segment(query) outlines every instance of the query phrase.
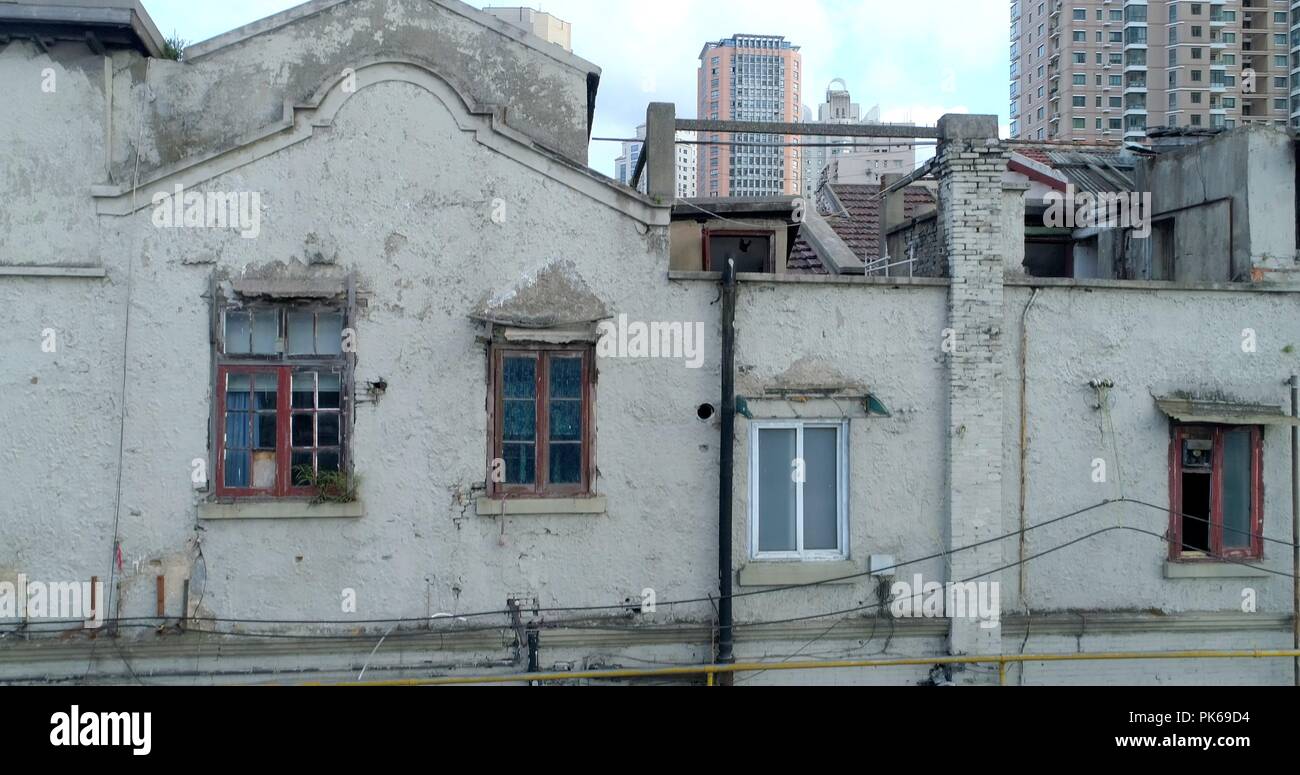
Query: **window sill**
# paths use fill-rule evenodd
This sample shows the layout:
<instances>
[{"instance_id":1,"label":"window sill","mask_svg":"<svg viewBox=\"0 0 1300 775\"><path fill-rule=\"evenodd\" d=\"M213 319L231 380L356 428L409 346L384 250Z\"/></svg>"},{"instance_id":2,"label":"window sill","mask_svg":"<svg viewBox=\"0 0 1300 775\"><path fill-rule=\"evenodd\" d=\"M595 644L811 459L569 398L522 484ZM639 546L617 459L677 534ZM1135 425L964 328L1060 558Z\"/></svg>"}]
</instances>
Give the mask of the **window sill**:
<instances>
[{"instance_id":1,"label":"window sill","mask_svg":"<svg viewBox=\"0 0 1300 775\"><path fill-rule=\"evenodd\" d=\"M555 498L516 498L512 499L481 497L476 501L476 513L481 516L555 515L602 515L606 513L607 504L605 496L591 496L589 497Z\"/></svg>"},{"instance_id":2,"label":"window sill","mask_svg":"<svg viewBox=\"0 0 1300 775\"><path fill-rule=\"evenodd\" d=\"M853 584L862 577L846 579L840 577L861 573L862 569L849 559L840 561L759 561L748 563L740 568L737 583L741 586L781 586L810 583ZM836 581L830 579L841 579Z\"/></svg>"},{"instance_id":3,"label":"window sill","mask_svg":"<svg viewBox=\"0 0 1300 775\"><path fill-rule=\"evenodd\" d=\"M344 503L312 503L306 500L284 500L282 501L240 501L220 503L202 503L198 505L198 518L207 520L257 519L361 518L364 512L363 504L359 501Z\"/></svg>"},{"instance_id":4,"label":"window sill","mask_svg":"<svg viewBox=\"0 0 1300 775\"><path fill-rule=\"evenodd\" d=\"M1164 578L1169 579L1192 578L1260 578L1272 575L1267 571L1253 565L1245 565L1234 562L1211 561L1193 562L1181 562L1166 560L1164 564Z\"/></svg>"}]
</instances>

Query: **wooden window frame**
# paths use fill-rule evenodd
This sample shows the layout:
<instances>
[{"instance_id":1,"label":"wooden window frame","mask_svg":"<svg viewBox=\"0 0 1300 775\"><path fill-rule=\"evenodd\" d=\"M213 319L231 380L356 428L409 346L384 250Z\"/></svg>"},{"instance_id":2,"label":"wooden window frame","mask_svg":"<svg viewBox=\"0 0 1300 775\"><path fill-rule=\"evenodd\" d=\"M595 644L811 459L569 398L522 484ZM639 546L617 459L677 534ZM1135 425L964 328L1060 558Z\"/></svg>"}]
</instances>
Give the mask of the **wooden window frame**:
<instances>
[{"instance_id":1,"label":"wooden window frame","mask_svg":"<svg viewBox=\"0 0 1300 775\"><path fill-rule=\"evenodd\" d=\"M224 307L216 317L216 383L213 389L213 436L214 460L210 470L214 472L213 496L225 499L308 499L318 496L317 488L294 485L293 469L292 418L295 413L292 403L292 379L296 373L337 373L339 377L339 471L350 471L349 447L351 432L352 384L348 353L342 351L336 355L274 353L226 353L226 317L228 312L262 312L275 309L279 316L279 343L287 348L288 314L292 312L328 313L341 315L343 331L350 325L347 310L341 305L317 303L254 303L239 307ZM227 389L229 374L258 374L273 373L277 375L276 413L276 472L274 484L268 488L227 486L225 476ZM317 421L313 418L313 453L319 450L316 426ZM313 390L313 403L318 404L319 384ZM313 406L309 413L316 415L322 413L320 406ZM326 408L324 413L334 413L334 408ZM307 409L298 409L297 414L308 413ZM317 335L313 327L313 342Z\"/></svg>"},{"instance_id":2,"label":"wooden window frame","mask_svg":"<svg viewBox=\"0 0 1300 775\"><path fill-rule=\"evenodd\" d=\"M702 230L702 271L717 271L710 270L711 258L710 242L712 237L764 237L768 239L769 251L764 263L764 273L770 274L775 272L776 232L772 230L750 229L710 229L705 226Z\"/></svg>"},{"instance_id":3,"label":"wooden window frame","mask_svg":"<svg viewBox=\"0 0 1300 775\"><path fill-rule=\"evenodd\" d=\"M1195 423L1173 424L1170 447L1170 526L1169 559L1182 562L1221 562L1227 560L1257 560L1263 558L1263 463L1262 459L1263 431L1262 426L1244 426ZM1182 516L1183 442L1191 429L1211 431L1213 444L1210 492L1210 552L1206 555L1184 555L1182 537ZM1222 438L1226 432L1248 428L1251 432L1251 539L1249 548L1224 549L1223 542L1222 484L1224 447Z\"/></svg>"},{"instance_id":4,"label":"wooden window frame","mask_svg":"<svg viewBox=\"0 0 1300 775\"><path fill-rule=\"evenodd\" d=\"M594 385L595 377L594 343L575 344L494 344L490 350L488 402L488 463L487 494L493 498L555 498L584 497L592 495L595 478ZM522 356L537 358L538 366L535 370L535 476L532 484L514 484L494 481L495 461L504 459L503 450L504 385L503 370L505 356ZM546 481L549 474L549 388L550 360L556 353L581 357L582 417L582 459L580 464L581 482L568 484L552 484Z\"/></svg>"}]
</instances>

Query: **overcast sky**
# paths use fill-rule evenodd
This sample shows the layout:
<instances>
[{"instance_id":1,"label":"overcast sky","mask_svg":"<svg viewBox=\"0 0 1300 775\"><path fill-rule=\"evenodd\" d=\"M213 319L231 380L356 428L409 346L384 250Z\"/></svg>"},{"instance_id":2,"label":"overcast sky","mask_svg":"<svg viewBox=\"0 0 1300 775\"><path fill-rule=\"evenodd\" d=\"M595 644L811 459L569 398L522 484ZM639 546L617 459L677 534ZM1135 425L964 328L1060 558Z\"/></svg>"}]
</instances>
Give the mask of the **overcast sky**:
<instances>
[{"instance_id":1,"label":"overcast sky","mask_svg":"<svg viewBox=\"0 0 1300 775\"><path fill-rule=\"evenodd\" d=\"M594 136L629 137L643 120L648 101L676 102L680 117L694 117L696 68L702 43L740 33L783 35L802 50L805 73L805 103L814 109L832 78L842 78L864 110L880 104L883 120L931 124L944 112L997 113L1006 133L1008 105L1008 5L1004 0L633 0L552 0L534 5L572 24L574 52L602 68ZM143 0L162 34L197 42L299 4L296 0L223 0L209 3L192 0ZM595 142L591 147L590 166L611 175L618 144ZM510 0L473 0L470 5L511 5Z\"/></svg>"}]
</instances>

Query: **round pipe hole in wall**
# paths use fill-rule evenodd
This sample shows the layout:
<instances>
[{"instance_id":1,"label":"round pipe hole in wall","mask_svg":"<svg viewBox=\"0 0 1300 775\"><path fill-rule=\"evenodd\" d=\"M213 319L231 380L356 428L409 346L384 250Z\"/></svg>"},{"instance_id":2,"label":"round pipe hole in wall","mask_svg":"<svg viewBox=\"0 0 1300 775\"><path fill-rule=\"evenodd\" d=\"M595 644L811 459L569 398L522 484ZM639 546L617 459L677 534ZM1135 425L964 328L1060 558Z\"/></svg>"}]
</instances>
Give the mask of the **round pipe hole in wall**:
<instances>
[{"instance_id":1,"label":"round pipe hole in wall","mask_svg":"<svg viewBox=\"0 0 1300 775\"><path fill-rule=\"evenodd\" d=\"M712 419L717 411L712 404L706 402L699 405L697 409L697 418L702 422L706 422Z\"/></svg>"}]
</instances>

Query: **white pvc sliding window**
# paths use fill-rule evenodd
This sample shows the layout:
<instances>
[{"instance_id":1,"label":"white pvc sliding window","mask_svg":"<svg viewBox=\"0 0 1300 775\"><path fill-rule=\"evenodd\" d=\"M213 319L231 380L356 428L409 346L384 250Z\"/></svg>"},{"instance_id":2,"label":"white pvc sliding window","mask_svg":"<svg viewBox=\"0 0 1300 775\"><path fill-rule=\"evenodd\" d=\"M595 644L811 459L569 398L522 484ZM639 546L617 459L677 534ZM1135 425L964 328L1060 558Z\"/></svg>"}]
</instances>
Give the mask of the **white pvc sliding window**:
<instances>
[{"instance_id":1,"label":"white pvc sliding window","mask_svg":"<svg viewBox=\"0 0 1300 775\"><path fill-rule=\"evenodd\" d=\"M844 559L847 555L847 421L753 421L750 436L749 496L751 556L756 559L825 560Z\"/></svg>"}]
</instances>

